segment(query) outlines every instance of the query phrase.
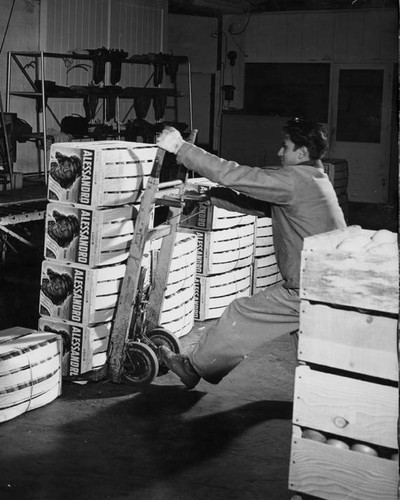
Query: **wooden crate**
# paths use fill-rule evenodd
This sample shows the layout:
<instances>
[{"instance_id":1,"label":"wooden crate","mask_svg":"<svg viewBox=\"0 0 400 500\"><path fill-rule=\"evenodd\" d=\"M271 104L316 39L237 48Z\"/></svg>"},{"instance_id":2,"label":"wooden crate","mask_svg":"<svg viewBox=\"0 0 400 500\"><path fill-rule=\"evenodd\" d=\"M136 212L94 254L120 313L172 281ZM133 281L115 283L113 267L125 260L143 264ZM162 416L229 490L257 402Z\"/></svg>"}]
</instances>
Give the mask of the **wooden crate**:
<instances>
[{"instance_id":1,"label":"wooden crate","mask_svg":"<svg viewBox=\"0 0 400 500\"><path fill-rule=\"evenodd\" d=\"M177 231L168 278L167 285L164 295L166 297L170 296L182 289L194 289L194 280L196 275L197 249L197 238L196 234ZM154 269L157 265L157 261L162 239L158 239L152 241L147 247L151 252L151 268Z\"/></svg>"},{"instance_id":2,"label":"wooden crate","mask_svg":"<svg viewBox=\"0 0 400 500\"><path fill-rule=\"evenodd\" d=\"M282 280L282 278L277 263L273 241L273 236L272 219L268 217L259 217L256 219L255 230L255 245L253 269L253 283L252 288L254 293L264 288L272 285Z\"/></svg>"},{"instance_id":3,"label":"wooden crate","mask_svg":"<svg viewBox=\"0 0 400 500\"><path fill-rule=\"evenodd\" d=\"M54 332L62 337L64 342L63 361L63 367L62 371L64 377L74 377L88 372L99 367L99 358L105 357L101 354L104 353L106 356L112 324L112 322L98 324L89 326L71 322L58 320L54 318L40 317L38 324L38 329L42 331Z\"/></svg>"},{"instance_id":4,"label":"wooden crate","mask_svg":"<svg viewBox=\"0 0 400 500\"><path fill-rule=\"evenodd\" d=\"M52 333L39 332L32 329L17 326L0 332L0 422L7 421L22 414L50 403L61 394L62 379L61 374L62 341L61 337Z\"/></svg>"},{"instance_id":5,"label":"wooden crate","mask_svg":"<svg viewBox=\"0 0 400 500\"><path fill-rule=\"evenodd\" d=\"M221 274L240 268L252 265L254 249L254 224L245 225L223 230L203 231L192 230L196 234L198 239L197 256L197 266L196 271L198 276L205 276Z\"/></svg>"},{"instance_id":6,"label":"wooden crate","mask_svg":"<svg viewBox=\"0 0 400 500\"><path fill-rule=\"evenodd\" d=\"M364 230L359 226L351 226L343 230L338 230L306 238L302 252L300 294L302 299L383 312L394 314L398 314L399 306L399 284L398 255L390 258L384 255L372 254L365 252L341 251L336 247L347 238L357 236L365 236L371 238L376 232Z\"/></svg>"},{"instance_id":7,"label":"wooden crate","mask_svg":"<svg viewBox=\"0 0 400 500\"><path fill-rule=\"evenodd\" d=\"M252 270L251 265L243 268L238 269L221 274L212 276L196 276L195 285L195 319L200 321L220 317L225 309L235 298L248 296L251 294L252 280Z\"/></svg>"},{"instance_id":8,"label":"wooden crate","mask_svg":"<svg viewBox=\"0 0 400 500\"><path fill-rule=\"evenodd\" d=\"M348 181L348 162L343 159L324 159L323 162L324 170L334 187L336 193L338 197L342 195L347 193Z\"/></svg>"},{"instance_id":9,"label":"wooden crate","mask_svg":"<svg viewBox=\"0 0 400 500\"><path fill-rule=\"evenodd\" d=\"M59 261L74 262L92 267L108 265L122 262L127 259L132 239L134 228L134 223L138 210L138 206L130 205L119 207L96 209L79 205L55 203L48 203L46 211L46 225L44 247L44 255L46 259Z\"/></svg>"},{"instance_id":10,"label":"wooden crate","mask_svg":"<svg viewBox=\"0 0 400 500\"><path fill-rule=\"evenodd\" d=\"M179 314L175 314L175 318L171 321L162 321L161 326L166 329L175 334L175 336L179 338L190 333L190 332L194 326L194 298L190 298L186 305L186 302L179 318Z\"/></svg>"},{"instance_id":11,"label":"wooden crate","mask_svg":"<svg viewBox=\"0 0 400 500\"><path fill-rule=\"evenodd\" d=\"M256 217L252 215L246 215L240 212L228 210L214 206L205 204L196 204L191 213L183 215L180 221L180 226L190 228L204 230L226 229L242 225L250 224L255 222ZM200 194L206 193L210 188L217 185L204 178L189 179L186 186L188 191L193 191Z\"/></svg>"},{"instance_id":12,"label":"wooden crate","mask_svg":"<svg viewBox=\"0 0 400 500\"><path fill-rule=\"evenodd\" d=\"M398 323L397 318L379 314L373 311L361 312L356 310L334 307L330 304L314 303L301 299L298 353L298 360L308 363L314 363L342 370L390 380L397 382L399 377L397 347L397 335Z\"/></svg>"},{"instance_id":13,"label":"wooden crate","mask_svg":"<svg viewBox=\"0 0 400 500\"><path fill-rule=\"evenodd\" d=\"M197 207L195 207L192 214L182 216L180 226L189 228L205 230L226 229L238 226L254 223L255 217L251 215L246 215L242 213L227 210L222 208L201 204Z\"/></svg>"},{"instance_id":14,"label":"wooden crate","mask_svg":"<svg viewBox=\"0 0 400 500\"><path fill-rule=\"evenodd\" d=\"M342 449L312 440L302 438L301 427L293 426L289 479L289 486L291 490L312 495L318 498L329 500L396 500L398 496L398 461L368 455L350 450Z\"/></svg>"},{"instance_id":15,"label":"wooden crate","mask_svg":"<svg viewBox=\"0 0 400 500\"><path fill-rule=\"evenodd\" d=\"M254 253L255 257L263 257L275 254L275 250L273 242L273 233L272 222L271 218L267 217L257 217L255 224L255 249Z\"/></svg>"},{"instance_id":16,"label":"wooden crate","mask_svg":"<svg viewBox=\"0 0 400 500\"><path fill-rule=\"evenodd\" d=\"M72 264L47 261L43 261L42 266L41 284L39 304L39 315L48 316L85 325L107 322L113 320L120 289L126 266L124 264L97 268L90 268L76 263Z\"/></svg>"},{"instance_id":17,"label":"wooden crate","mask_svg":"<svg viewBox=\"0 0 400 500\"><path fill-rule=\"evenodd\" d=\"M280 272L276 261L275 254L271 254L270 256L264 257L254 258L253 280L252 289L254 293L262 289L277 283L281 281L282 277Z\"/></svg>"},{"instance_id":18,"label":"wooden crate","mask_svg":"<svg viewBox=\"0 0 400 500\"><path fill-rule=\"evenodd\" d=\"M293 416L293 433L289 479L289 486L292 490L330 500L349 498L359 500L396 499L398 490L398 346L397 333L398 311L398 253L394 242L388 254L380 253L372 240L376 235L376 231L364 231L358 225L305 239L302 255L300 290L301 303L298 354L300 365L296 370ZM305 428L320 432L330 439L325 443L303 438L302 432ZM372 456L351 450L356 444L378 455ZM345 449L329 446L331 439ZM397 455L397 461L389 459L393 455ZM371 245L375 254L367 251ZM395 235L387 234L394 241Z\"/></svg>"},{"instance_id":19,"label":"wooden crate","mask_svg":"<svg viewBox=\"0 0 400 500\"><path fill-rule=\"evenodd\" d=\"M165 297L160 319L161 326L175 334L178 338L190 332L194 324L195 297L194 290L194 279L192 284L186 288L181 288L172 295Z\"/></svg>"},{"instance_id":20,"label":"wooden crate","mask_svg":"<svg viewBox=\"0 0 400 500\"><path fill-rule=\"evenodd\" d=\"M293 412L293 423L300 426L315 429L342 437L394 449L397 449L398 392L397 387L367 381L342 375L337 375L313 369L306 365L296 367L294 407Z\"/></svg>"},{"instance_id":21,"label":"wooden crate","mask_svg":"<svg viewBox=\"0 0 400 500\"><path fill-rule=\"evenodd\" d=\"M151 171L158 148L153 144L138 143L122 141L96 141L88 142L56 143L51 145L49 164L48 199L52 201L56 201L93 206L114 206L137 202L145 186Z\"/></svg>"}]
</instances>

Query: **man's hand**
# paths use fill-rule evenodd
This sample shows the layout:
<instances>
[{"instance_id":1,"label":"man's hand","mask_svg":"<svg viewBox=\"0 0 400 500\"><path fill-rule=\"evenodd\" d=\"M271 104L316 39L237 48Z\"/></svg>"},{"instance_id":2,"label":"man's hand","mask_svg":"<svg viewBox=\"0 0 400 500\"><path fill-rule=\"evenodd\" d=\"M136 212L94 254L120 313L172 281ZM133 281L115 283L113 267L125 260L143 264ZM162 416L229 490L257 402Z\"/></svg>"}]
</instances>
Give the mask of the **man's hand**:
<instances>
[{"instance_id":1,"label":"man's hand","mask_svg":"<svg viewBox=\"0 0 400 500\"><path fill-rule=\"evenodd\" d=\"M158 137L157 136L156 142L158 147L165 150L176 155L180 148L185 141L183 139L179 131L172 127L166 127Z\"/></svg>"}]
</instances>

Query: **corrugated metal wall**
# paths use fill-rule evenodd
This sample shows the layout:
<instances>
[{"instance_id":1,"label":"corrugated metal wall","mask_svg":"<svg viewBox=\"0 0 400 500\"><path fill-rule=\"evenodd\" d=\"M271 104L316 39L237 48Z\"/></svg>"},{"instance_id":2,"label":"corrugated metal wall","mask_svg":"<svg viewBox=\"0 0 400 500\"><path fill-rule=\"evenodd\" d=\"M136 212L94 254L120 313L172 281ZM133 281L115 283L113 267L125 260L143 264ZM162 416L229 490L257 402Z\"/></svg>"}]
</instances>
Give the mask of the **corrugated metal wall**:
<instances>
[{"instance_id":1,"label":"corrugated metal wall","mask_svg":"<svg viewBox=\"0 0 400 500\"><path fill-rule=\"evenodd\" d=\"M71 58L59 59L46 58L46 79L65 86L78 85L86 86L92 80L92 68L91 61L79 61L72 58L72 51L87 54L87 50L105 47L111 49L120 49L128 52L128 56L139 54L157 53L163 51L165 43L167 0L50 0L42 3L41 43L43 51L59 53L71 53ZM120 86L144 86L152 72L152 66L123 64ZM84 115L83 107L80 99L54 99L50 104L57 117L61 118L72 113ZM121 101L120 108L120 116L123 116L133 103ZM56 123L50 116L46 127L59 129ZM110 65L106 65L106 76Z\"/></svg>"}]
</instances>

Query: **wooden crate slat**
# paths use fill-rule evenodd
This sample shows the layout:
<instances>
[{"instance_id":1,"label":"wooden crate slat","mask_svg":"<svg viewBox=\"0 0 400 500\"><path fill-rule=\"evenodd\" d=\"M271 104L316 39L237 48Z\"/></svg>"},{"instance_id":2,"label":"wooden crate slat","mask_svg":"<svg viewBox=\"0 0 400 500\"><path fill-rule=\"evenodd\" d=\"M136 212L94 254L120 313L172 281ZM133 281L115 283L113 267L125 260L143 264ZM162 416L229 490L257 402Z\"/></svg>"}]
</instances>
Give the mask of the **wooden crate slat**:
<instances>
[{"instance_id":1,"label":"wooden crate slat","mask_svg":"<svg viewBox=\"0 0 400 500\"><path fill-rule=\"evenodd\" d=\"M395 267L389 259L374 255L369 256L368 261L360 259L360 255L351 253L344 259L340 253L332 253L328 256L314 252L312 253L304 253L302 259L302 272L300 296L304 299L385 312L389 313L398 314L399 304L399 283L398 274L394 271Z\"/></svg>"},{"instance_id":2,"label":"wooden crate slat","mask_svg":"<svg viewBox=\"0 0 400 500\"><path fill-rule=\"evenodd\" d=\"M398 392L398 388L313 370L306 365L296 367L295 388L295 395L293 413L293 421L298 425L320 430L341 436L391 448L397 448Z\"/></svg>"},{"instance_id":3,"label":"wooden crate slat","mask_svg":"<svg viewBox=\"0 0 400 500\"><path fill-rule=\"evenodd\" d=\"M344 251L337 247L341 243L351 237L359 236L369 238L374 235L376 231L364 230L359 226L351 226L345 229L334 231L306 238L305 237L301 260L300 297L303 299L384 312L398 315L399 307L399 280L398 255L391 256L374 254L363 251Z\"/></svg>"},{"instance_id":4,"label":"wooden crate slat","mask_svg":"<svg viewBox=\"0 0 400 500\"><path fill-rule=\"evenodd\" d=\"M394 381L398 381L397 329L398 325L397 319L385 316L334 307L326 304L311 303L301 299L298 356L299 361L319 364L339 369Z\"/></svg>"},{"instance_id":5,"label":"wooden crate slat","mask_svg":"<svg viewBox=\"0 0 400 500\"><path fill-rule=\"evenodd\" d=\"M349 450L342 450L326 444L307 439L303 439L293 431L291 450L289 477L289 488L294 491L311 495L327 500L397 500L398 486L398 462L375 457Z\"/></svg>"}]
</instances>

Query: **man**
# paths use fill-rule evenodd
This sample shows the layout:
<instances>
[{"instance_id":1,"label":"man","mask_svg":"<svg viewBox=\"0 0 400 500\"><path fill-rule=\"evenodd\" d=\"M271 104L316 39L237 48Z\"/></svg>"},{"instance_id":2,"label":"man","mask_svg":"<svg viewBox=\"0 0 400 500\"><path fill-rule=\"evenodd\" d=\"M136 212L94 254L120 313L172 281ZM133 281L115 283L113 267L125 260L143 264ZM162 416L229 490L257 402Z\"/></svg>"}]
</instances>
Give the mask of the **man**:
<instances>
[{"instance_id":1,"label":"man","mask_svg":"<svg viewBox=\"0 0 400 500\"><path fill-rule=\"evenodd\" d=\"M282 335L297 330L299 323L299 287L301 254L304 237L347 227L332 184L323 170L321 159L327 148L327 140L323 129L319 124L305 120L296 119L288 121L283 130L283 143L278 153L282 166L260 168L241 165L233 161L226 161L184 141L178 131L167 127L157 139L157 146L177 155L177 162L220 185L238 192L237 200L243 199L247 214L250 198L258 208L253 212L260 216L260 205L271 210L274 243L277 261L284 282L266 288L249 297L237 298L228 306L213 327L204 333L188 356L174 353L166 347L160 347L160 356L168 368L177 375L188 388L194 388L202 378L210 383L216 384L250 354L266 343Z\"/></svg>"}]
</instances>

